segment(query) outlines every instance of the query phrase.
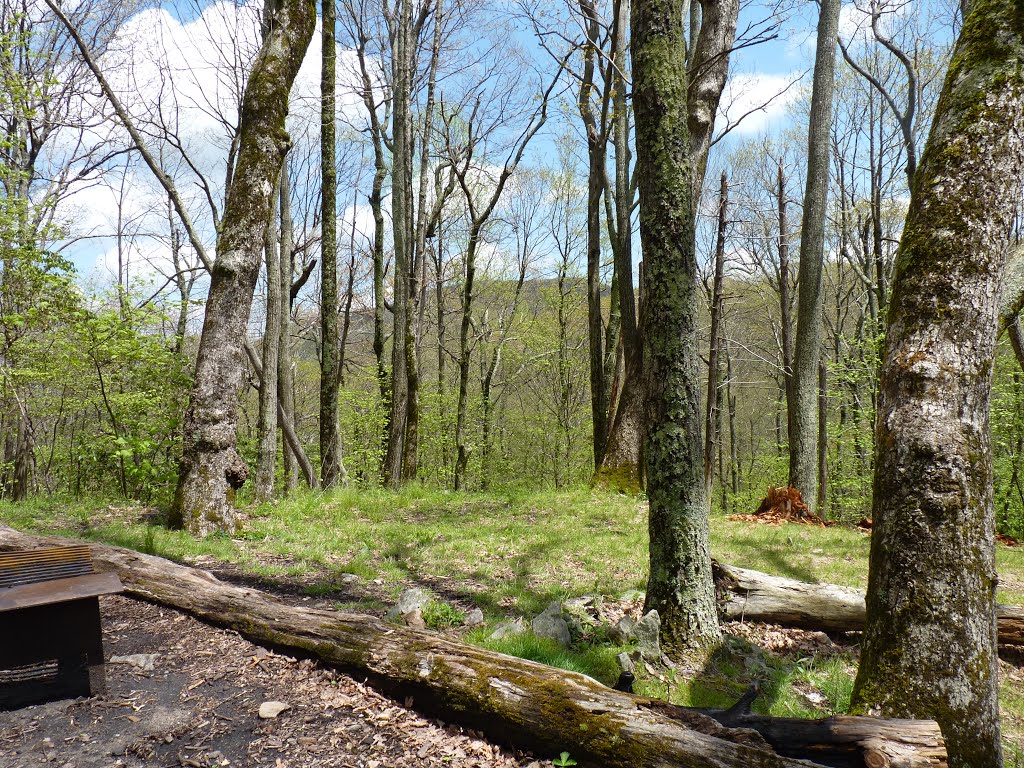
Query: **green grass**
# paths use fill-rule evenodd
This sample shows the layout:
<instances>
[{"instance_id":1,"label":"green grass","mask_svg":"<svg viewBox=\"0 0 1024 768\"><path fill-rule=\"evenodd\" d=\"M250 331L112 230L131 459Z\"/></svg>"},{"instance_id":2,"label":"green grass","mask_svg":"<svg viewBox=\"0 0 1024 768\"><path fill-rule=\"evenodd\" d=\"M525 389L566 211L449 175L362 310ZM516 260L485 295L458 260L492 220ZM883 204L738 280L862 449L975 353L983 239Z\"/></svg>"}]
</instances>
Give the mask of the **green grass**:
<instances>
[{"instance_id":1,"label":"green grass","mask_svg":"<svg viewBox=\"0 0 1024 768\"><path fill-rule=\"evenodd\" d=\"M168 530L153 510L92 500L37 499L20 505L0 504L0 520L19 529L70 535L121 545L211 567L218 562L230 563L255 578L299 584L306 595L333 600L337 608L382 614L404 588L415 585L429 589L436 599L423 613L429 627L463 633L470 642L613 682L619 673L614 656L622 650L596 636L567 650L529 634L489 641L494 623L510 615L532 616L556 599L596 593L614 598L645 587L647 560L646 505L632 498L586 490L457 494L411 486L398 493L375 490L339 490L329 494L303 492L283 501L247 508L240 533L197 541L181 532ZM733 637L694 675L641 676L636 691L687 705L728 707L755 681L763 689L755 709L777 716L820 716L848 709L855 664L848 654L815 657L770 653ZM806 581L865 587L869 538L858 530L795 525L765 526L714 516L711 521L713 554L724 562ZM1015 759L1024 768L1024 694L1019 685L1004 684L1001 695L1011 766ZM997 547L1001 601L1024 605L1024 548ZM469 631L457 629L464 612L474 605L483 609L489 625Z\"/></svg>"}]
</instances>

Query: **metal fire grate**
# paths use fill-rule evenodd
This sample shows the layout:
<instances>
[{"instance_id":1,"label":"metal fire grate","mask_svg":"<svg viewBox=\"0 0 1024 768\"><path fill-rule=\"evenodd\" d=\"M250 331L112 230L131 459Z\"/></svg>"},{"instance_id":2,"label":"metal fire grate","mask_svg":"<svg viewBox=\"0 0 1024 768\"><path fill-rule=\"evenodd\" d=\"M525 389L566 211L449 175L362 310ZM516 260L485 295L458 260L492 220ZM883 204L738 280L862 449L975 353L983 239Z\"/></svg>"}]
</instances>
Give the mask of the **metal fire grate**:
<instances>
[{"instance_id":1,"label":"metal fire grate","mask_svg":"<svg viewBox=\"0 0 1024 768\"><path fill-rule=\"evenodd\" d=\"M87 546L83 545L18 552L0 553L0 588L4 588L92 574L94 569Z\"/></svg>"},{"instance_id":2,"label":"metal fire grate","mask_svg":"<svg viewBox=\"0 0 1024 768\"><path fill-rule=\"evenodd\" d=\"M96 573L87 546L77 545L28 551L0 553L0 709L10 709L41 701L101 693L105 686L98 596L123 591L116 573Z\"/></svg>"}]
</instances>

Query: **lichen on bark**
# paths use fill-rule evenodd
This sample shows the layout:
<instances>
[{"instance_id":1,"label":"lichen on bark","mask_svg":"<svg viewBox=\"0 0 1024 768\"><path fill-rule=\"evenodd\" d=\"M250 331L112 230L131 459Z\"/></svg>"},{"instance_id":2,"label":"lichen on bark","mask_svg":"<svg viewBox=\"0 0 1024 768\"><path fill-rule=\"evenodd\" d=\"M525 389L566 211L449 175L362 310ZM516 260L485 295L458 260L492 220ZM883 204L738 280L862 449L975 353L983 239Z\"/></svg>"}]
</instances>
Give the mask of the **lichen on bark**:
<instances>
[{"instance_id":1,"label":"lichen on bark","mask_svg":"<svg viewBox=\"0 0 1024 768\"><path fill-rule=\"evenodd\" d=\"M681 3L677 0L632 0L633 90L640 203L640 226L644 260L642 329L646 435L644 452L649 503L650 565L646 609L658 609L662 622L662 645L669 653L714 645L720 640L711 569L707 503L704 492L697 348L696 264L692 184L695 171L691 158L687 122L687 72L681 52L685 50Z\"/></svg>"},{"instance_id":2,"label":"lichen on bark","mask_svg":"<svg viewBox=\"0 0 1024 768\"><path fill-rule=\"evenodd\" d=\"M914 181L911 203L898 254L879 395L867 623L854 695L854 709L901 717L927 717L937 719L946 739L951 766L987 768L1001 765L997 688L994 539L989 403L1001 284L1024 160L1024 3L980 0L972 4L954 52L927 146Z\"/></svg>"},{"instance_id":3,"label":"lichen on bark","mask_svg":"<svg viewBox=\"0 0 1024 768\"><path fill-rule=\"evenodd\" d=\"M278 175L290 141L285 129L290 90L313 33L316 18L315 9L310 0L282 0L275 8L272 25L254 64L241 103L237 163L227 194L211 280L190 401L184 417L183 457L170 520L200 536L234 528L233 495L247 477L247 467L235 450L238 395L243 369L243 344L262 253L264 232L268 223Z\"/></svg>"}]
</instances>

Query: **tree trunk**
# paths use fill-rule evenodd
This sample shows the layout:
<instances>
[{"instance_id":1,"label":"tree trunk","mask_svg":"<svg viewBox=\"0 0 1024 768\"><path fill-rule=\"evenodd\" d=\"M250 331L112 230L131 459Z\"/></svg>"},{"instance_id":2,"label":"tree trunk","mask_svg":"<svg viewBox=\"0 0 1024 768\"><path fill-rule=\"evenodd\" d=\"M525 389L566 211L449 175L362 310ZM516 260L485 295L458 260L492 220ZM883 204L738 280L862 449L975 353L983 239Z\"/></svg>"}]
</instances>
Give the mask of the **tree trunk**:
<instances>
[{"instance_id":1,"label":"tree trunk","mask_svg":"<svg viewBox=\"0 0 1024 768\"><path fill-rule=\"evenodd\" d=\"M724 305L723 288L725 253L725 242L728 208L728 180L725 170L721 176L719 205L715 255L715 267L711 300L711 313L708 381L705 405L705 435L703 472L706 498L710 504L712 496L716 435L720 433L717 427L721 422L719 407L721 400L719 389L720 377L719 355L721 317Z\"/></svg>"},{"instance_id":2,"label":"tree trunk","mask_svg":"<svg viewBox=\"0 0 1024 768\"><path fill-rule=\"evenodd\" d=\"M685 45L681 0L632 0L633 89L640 202L640 227L644 258L642 330L646 436L645 449L650 540L650 570L645 609L656 609L661 617L662 645L670 655L694 647L711 647L720 641L712 580L707 502L704 494L697 343L696 258L694 240L693 177L687 123L687 72L680 52Z\"/></svg>"},{"instance_id":3,"label":"tree trunk","mask_svg":"<svg viewBox=\"0 0 1024 768\"><path fill-rule=\"evenodd\" d=\"M613 408L604 457L593 478L594 485L626 493L638 493L642 485L641 471L643 432L643 401L641 388L642 353L633 280L632 239L633 231L631 217L635 192L630 176L631 153L626 62L628 47L629 0L616 0L612 106L615 153L615 234L613 251L620 323L620 336L624 366L617 401L610 404Z\"/></svg>"},{"instance_id":4,"label":"tree trunk","mask_svg":"<svg viewBox=\"0 0 1024 768\"><path fill-rule=\"evenodd\" d=\"M238 397L243 368L243 343L262 253L264 231L269 219L275 185L289 141L285 129L289 93L313 31L316 11L305 0L284 0L276 10L276 24L269 33L253 67L242 99L238 159L226 200L218 243L218 255L213 267L191 398L183 420L183 457L171 518L197 535L234 529L233 495L247 477L248 469L235 450Z\"/></svg>"},{"instance_id":5,"label":"tree trunk","mask_svg":"<svg viewBox=\"0 0 1024 768\"><path fill-rule=\"evenodd\" d=\"M606 156L606 131L599 125L593 110L595 67L600 31L599 20L593 0L580 0L579 4L587 40L584 49L584 67L578 94L577 104L585 129L588 151L587 212L587 292L590 384L594 460L596 468L600 466L604 456L608 433L607 419L609 407L603 345L603 323L601 307L601 201L604 184Z\"/></svg>"},{"instance_id":6,"label":"tree trunk","mask_svg":"<svg viewBox=\"0 0 1024 768\"><path fill-rule=\"evenodd\" d=\"M321 333L321 368L319 414L320 474L322 487L331 488L337 484L341 465L338 415L339 379L339 309L337 263L337 194L335 125L336 115L336 0L322 0L321 119L321 302L320 311Z\"/></svg>"},{"instance_id":7,"label":"tree trunk","mask_svg":"<svg viewBox=\"0 0 1024 768\"><path fill-rule=\"evenodd\" d=\"M258 448L257 469L254 481L254 496L257 501L267 501L273 497L277 460L278 360L280 346L281 294L280 248L274 205L266 231L264 244L267 284L264 332L262 342L262 373L260 377L258 427ZM276 184L281 185L281 174Z\"/></svg>"},{"instance_id":8,"label":"tree trunk","mask_svg":"<svg viewBox=\"0 0 1024 768\"><path fill-rule=\"evenodd\" d=\"M817 456L818 426L817 387L821 340L824 237L829 178L829 155L835 81L835 55L841 4L840 0L822 0L819 19L808 137L808 158L800 250L797 326L793 373L793 395L795 400L790 427L790 485L797 488L811 511L815 511L817 502L818 468Z\"/></svg>"},{"instance_id":9,"label":"tree trunk","mask_svg":"<svg viewBox=\"0 0 1024 768\"><path fill-rule=\"evenodd\" d=\"M98 571L116 571L130 596L182 610L204 621L236 631L253 642L317 658L323 662L357 672L385 691L412 699L417 708L480 729L499 741L550 752L564 749L587 764L617 768L807 768L824 765L841 767L886 765L895 768L940 768L946 764L936 724L925 721L889 721L863 717L844 717L818 721L757 717L741 706L728 710L695 710L614 691L583 675L459 643L437 634L389 624L374 617L286 605L258 591L225 584L206 572L121 548L90 544L90 553ZM21 549L68 542L62 539L25 535L0 525L0 549Z\"/></svg>"},{"instance_id":10,"label":"tree trunk","mask_svg":"<svg viewBox=\"0 0 1024 768\"><path fill-rule=\"evenodd\" d=\"M292 303L290 287L293 279L292 217L291 217L289 164L287 158L282 169L280 195L281 246L280 257L281 281L281 317L278 362L278 394L282 431L286 438L283 442L283 489L286 494L297 486L299 467L308 463L298 442L297 433L295 441L287 440L286 425L297 428L295 411L294 380L291 353L291 311ZM307 473L306 477L309 484L311 473Z\"/></svg>"},{"instance_id":11,"label":"tree trunk","mask_svg":"<svg viewBox=\"0 0 1024 768\"><path fill-rule=\"evenodd\" d=\"M474 222L471 226L465 259L465 264L459 344L459 382L456 421L456 446L457 452L453 482L454 490L458 491L466 489L466 476L469 458L472 448L469 444L467 438L469 368L471 355L470 332L473 297L473 289L476 267L475 263L477 246L480 232L478 227Z\"/></svg>"},{"instance_id":12,"label":"tree trunk","mask_svg":"<svg viewBox=\"0 0 1024 768\"><path fill-rule=\"evenodd\" d=\"M818 453L817 462L818 479L817 490L817 509L819 514L823 514L826 504L828 472L828 426L827 417L828 413L827 368L825 360L820 360L818 372L818 432L817 449Z\"/></svg>"},{"instance_id":13,"label":"tree trunk","mask_svg":"<svg viewBox=\"0 0 1024 768\"><path fill-rule=\"evenodd\" d=\"M790 278L788 204L785 169L781 157L777 166L777 220L779 229L777 242L779 269L778 274L778 289L780 308L780 330L783 391L785 395L786 431L791 467L794 461L793 454L795 444L792 439L793 429L793 413L796 406L796 400L793 389L793 321L792 314L793 308ZM776 420L776 444L782 449L781 428L777 411Z\"/></svg>"},{"instance_id":14,"label":"tree trunk","mask_svg":"<svg viewBox=\"0 0 1024 768\"><path fill-rule=\"evenodd\" d=\"M717 112L729 70L730 54L734 44L740 0L692 2L691 10L697 12L691 19L690 55L687 62L689 76L688 97L688 126L690 137L690 163L693 170L693 188L694 200L699 200L703 185Z\"/></svg>"},{"instance_id":15,"label":"tree trunk","mask_svg":"<svg viewBox=\"0 0 1024 768\"><path fill-rule=\"evenodd\" d=\"M934 716L945 733L952 766L1001 766L994 606L996 586L991 444L989 408L1000 294L1024 160L1024 19L1015 3L974 0L956 45L936 111L929 142L918 168L897 258L879 390L873 504L874 521L867 600L868 617L854 697L854 706L902 715Z\"/></svg>"},{"instance_id":16,"label":"tree trunk","mask_svg":"<svg viewBox=\"0 0 1024 768\"><path fill-rule=\"evenodd\" d=\"M860 631L864 628L866 613L864 593L854 588L824 583L808 583L714 562L714 566L721 613L728 620L760 622L835 633ZM996 605L999 644L1024 645L1024 606Z\"/></svg>"}]
</instances>

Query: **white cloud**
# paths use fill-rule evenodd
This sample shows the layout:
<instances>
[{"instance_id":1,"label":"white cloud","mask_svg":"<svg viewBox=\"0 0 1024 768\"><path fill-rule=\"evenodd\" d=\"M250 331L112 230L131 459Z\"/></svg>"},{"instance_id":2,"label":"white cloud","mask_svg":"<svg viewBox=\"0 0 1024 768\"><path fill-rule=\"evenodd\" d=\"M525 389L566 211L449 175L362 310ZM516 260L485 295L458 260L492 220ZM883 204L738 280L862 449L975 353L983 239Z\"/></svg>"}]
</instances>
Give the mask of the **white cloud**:
<instances>
[{"instance_id":1,"label":"white cloud","mask_svg":"<svg viewBox=\"0 0 1024 768\"><path fill-rule=\"evenodd\" d=\"M738 135L749 135L764 132L778 118L784 115L789 107L800 94L800 73L780 74L755 73L734 74L727 82L720 105L717 125L719 132L732 128L731 132Z\"/></svg>"},{"instance_id":2,"label":"white cloud","mask_svg":"<svg viewBox=\"0 0 1024 768\"><path fill-rule=\"evenodd\" d=\"M204 233L211 252L214 238L209 208L195 176L177 157L174 148L159 139L160 124L169 128L208 181L214 201L221 207L231 127L235 124L244 80L258 52L261 3L257 0L219 0L206 6L200 15L183 21L162 7L144 10L125 22L99 62L114 91L147 135L150 150L170 166L180 193L190 201L191 214ZM89 237L69 249L81 270L116 273L116 227L122 168L117 168L116 181L100 182L95 178L78 183L58 213L72 225L72 235ZM166 196L141 161L127 170L124 199L128 205L121 218L144 219L132 258L143 271L169 273L169 259L163 239L167 234ZM288 123L294 142L307 152L319 146L319 110L321 41L319 22L293 88ZM349 124L361 124L363 108L356 90L354 52L338 49L338 115ZM130 141L122 126L112 119L95 127L89 140L127 145ZM372 216L361 210L357 216L360 230L372 232ZM82 109L98 112L102 103L83 101Z\"/></svg>"}]
</instances>

